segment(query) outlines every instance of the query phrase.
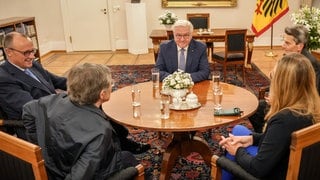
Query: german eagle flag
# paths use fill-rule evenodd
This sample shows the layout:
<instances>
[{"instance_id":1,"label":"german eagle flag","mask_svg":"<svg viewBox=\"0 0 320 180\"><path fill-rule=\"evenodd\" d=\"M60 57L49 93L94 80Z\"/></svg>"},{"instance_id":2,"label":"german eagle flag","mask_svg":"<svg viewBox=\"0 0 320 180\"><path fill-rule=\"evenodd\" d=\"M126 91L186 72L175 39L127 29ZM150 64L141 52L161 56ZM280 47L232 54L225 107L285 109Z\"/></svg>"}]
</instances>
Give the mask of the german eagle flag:
<instances>
[{"instance_id":1,"label":"german eagle flag","mask_svg":"<svg viewBox=\"0 0 320 180\"><path fill-rule=\"evenodd\" d=\"M252 30L255 34L257 37L264 33L267 30L278 20L284 15L288 12L289 9L287 0L257 0L256 8L254 14L252 25Z\"/></svg>"}]
</instances>

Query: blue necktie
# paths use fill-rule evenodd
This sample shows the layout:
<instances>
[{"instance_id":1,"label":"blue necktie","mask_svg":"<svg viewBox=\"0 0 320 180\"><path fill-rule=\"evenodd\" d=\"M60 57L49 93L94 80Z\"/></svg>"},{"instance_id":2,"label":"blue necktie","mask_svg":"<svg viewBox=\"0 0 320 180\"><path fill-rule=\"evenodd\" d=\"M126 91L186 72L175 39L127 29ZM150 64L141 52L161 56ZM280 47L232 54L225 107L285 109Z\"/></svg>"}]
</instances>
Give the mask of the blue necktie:
<instances>
[{"instance_id":1,"label":"blue necktie","mask_svg":"<svg viewBox=\"0 0 320 180\"><path fill-rule=\"evenodd\" d=\"M181 70L185 71L185 64L186 64L184 52L185 50L186 49L182 48L180 50L179 62L179 66L177 67Z\"/></svg>"},{"instance_id":2,"label":"blue necktie","mask_svg":"<svg viewBox=\"0 0 320 180\"><path fill-rule=\"evenodd\" d=\"M24 71L26 75L27 74L28 75L39 82L40 82L38 78L32 73L33 72L28 69L24 69L26 70Z\"/></svg>"}]
</instances>

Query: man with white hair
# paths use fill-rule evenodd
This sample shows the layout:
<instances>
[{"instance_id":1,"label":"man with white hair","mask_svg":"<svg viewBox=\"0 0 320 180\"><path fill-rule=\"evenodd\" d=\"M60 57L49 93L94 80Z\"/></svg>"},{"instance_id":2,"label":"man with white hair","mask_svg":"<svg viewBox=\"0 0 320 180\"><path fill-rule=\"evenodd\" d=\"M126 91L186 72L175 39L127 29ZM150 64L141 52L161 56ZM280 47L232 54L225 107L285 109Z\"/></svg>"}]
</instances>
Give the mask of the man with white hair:
<instances>
[{"instance_id":1,"label":"man with white hair","mask_svg":"<svg viewBox=\"0 0 320 180\"><path fill-rule=\"evenodd\" d=\"M155 67L160 69L160 79L163 80L167 75L171 74L179 69L191 74L193 82L199 82L208 79L210 72L207 54L207 48L205 44L192 38L193 26L189 21L185 20L177 20L173 26L173 33L174 39L163 43L160 45L159 54L156 63Z\"/></svg>"}]
</instances>

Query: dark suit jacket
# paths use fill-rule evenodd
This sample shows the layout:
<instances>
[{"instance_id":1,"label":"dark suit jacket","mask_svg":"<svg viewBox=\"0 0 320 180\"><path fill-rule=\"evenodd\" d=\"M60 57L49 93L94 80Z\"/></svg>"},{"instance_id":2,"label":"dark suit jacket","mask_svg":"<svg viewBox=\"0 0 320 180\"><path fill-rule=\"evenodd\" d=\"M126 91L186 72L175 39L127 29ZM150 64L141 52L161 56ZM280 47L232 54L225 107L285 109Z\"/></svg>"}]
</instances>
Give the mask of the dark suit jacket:
<instances>
[{"instance_id":1,"label":"dark suit jacket","mask_svg":"<svg viewBox=\"0 0 320 180\"><path fill-rule=\"evenodd\" d=\"M54 89L59 89L66 90L66 78L57 76L47 71L37 62L33 62L33 67L29 69L37 76L41 83L31 77L27 75L22 71L7 61L0 65L0 105L5 114L7 119L21 119L23 105L30 101L34 99L38 99L41 97L56 93Z\"/></svg>"},{"instance_id":2,"label":"dark suit jacket","mask_svg":"<svg viewBox=\"0 0 320 180\"><path fill-rule=\"evenodd\" d=\"M22 118L27 131L28 140L35 144L39 144L42 149L43 159L44 157L49 178L57 180L64 179L88 180L93 179L107 179L111 174L120 170L126 167L123 163L124 162L120 145L119 136L102 110L92 105L80 105L71 102L69 98L66 94L60 93L61 94L48 96L29 102L23 108L23 114Z\"/></svg>"},{"instance_id":3,"label":"dark suit jacket","mask_svg":"<svg viewBox=\"0 0 320 180\"><path fill-rule=\"evenodd\" d=\"M318 60L305 48L304 48L301 53L301 54L305 56L309 59L312 64L313 67L315 71L316 77L316 81L317 89L320 96L320 64Z\"/></svg>"},{"instance_id":4,"label":"dark suit jacket","mask_svg":"<svg viewBox=\"0 0 320 180\"><path fill-rule=\"evenodd\" d=\"M206 49L207 49L205 44L196 40L192 39L188 47L186 66L185 72L190 73L193 81L196 82L207 80L209 76L210 71L207 54ZM178 59L177 46L174 40L170 40L170 41L162 43L160 46L159 53L156 63L155 67L160 69L160 80L162 81L165 77L174 72L178 70Z\"/></svg>"}]
</instances>

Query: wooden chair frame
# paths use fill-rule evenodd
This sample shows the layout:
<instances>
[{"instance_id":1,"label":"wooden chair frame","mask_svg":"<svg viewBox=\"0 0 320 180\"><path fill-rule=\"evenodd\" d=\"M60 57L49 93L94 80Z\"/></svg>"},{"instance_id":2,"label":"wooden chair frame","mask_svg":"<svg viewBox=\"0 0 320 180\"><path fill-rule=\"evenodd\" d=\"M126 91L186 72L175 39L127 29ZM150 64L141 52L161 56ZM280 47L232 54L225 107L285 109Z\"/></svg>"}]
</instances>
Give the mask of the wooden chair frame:
<instances>
[{"instance_id":1,"label":"wooden chair frame","mask_svg":"<svg viewBox=\"0 0 320 180\"><path fill-rule=\"evenodd\" d=\"M300 170L300 166L302 158L302 153L304 148L320 143L320 123L318 123L313 125L294 132L292 133L291 138L290 153L288 167L286 179L289 180L298 179ZM211 176L213 180L220 180L221 178L221 174L222 170L219 166L217 161L221 158L216 155L213 155L211 161L212 168L211 172ZM245 178L248 179L255 179L249 175L249 176ZM320 161L316 158L315 157L314 161L317 161L319 165ZM314 177L315 179L319 179L319 177ZM233 164L237 165L234 161ZM319 166L316 166L316 168L319 167ZM242 169L242 171L246 171L244 170Z\"/></svg>"},{"instance_id":2,"label":"wooden chair frame","mask_svg":"<svg viewBox=\"0 0 320 180\"><path fill-rule=\"evenodd\" d=\"M41 149L40 147L36 145L18 138L14 136L8 134L4 132L0 131L0 150L11 155L28 163L31 164L35 180L46 180L48 179L45 166L45 162L43 158L42 157ZM135 168L137 169L138 173L136 177L133 179L138 180L144 180L144 168L142 164L138 164ZM19 173L19 170L17 170L17 173Z\"/></svg>"},{"instance_id":3,"label":"wooden chair frame","mask_svg":"<svg viewBox=\"0 0 320 180\"><path fill-rule=\"evenodd\" d=\"M138 171L138 175L133 179L138 180L144 180L145 178L144 177L144 173L145 175L144 170L145 170L143 165L142 164L139 164L135 167Z\"/></svg>"},{"instance_id":4,"label":"wooden chair frame","mask_svg":"<svg viewBox=\"0 0 320 180\"><path fill-rule=\"evenodd\" d=\"M27 162L31 164L32 166L34 176L36 180L44 180L48 179L45 167L44 160L42 157L41 148L38 146L8 134L0 131L0 150L11 155ZM15 172L19 173L19 169Z\"/></svg>"},{"instance_id":5,"label":"wooden chair frame","mask_svg":"<svg viewBox=\"0 0 320 180\"><path fill-rule=\"evenodd\" d=\"M207 22L206 27L201 27L201 28L206 29L210 28L210 14L208 13L188 13L186 14L187 20L189 20L193 25L195 30L196 29L200 29L200 27L196 26L198 25L193 23L195 23L195 20L206 20Z\"/></svg>"},{"instance_id":6,"label":"wooden chair frame","mask_svg":"<svg viewBox=\"0 0 320 180\"><path fill-rule=\"evenodd\" d=\"M297 131L293 133L292 132L292 137L290 149L290 154L286 180L290 180L293 179L297 179L300 171L300 166L302 158L302 153L303 149L309 146L320 142L320 123L318 123L313 125ZM320 177L315 177L315 179L319 179ZM318 161L319 159L314 160L319 162L318 166L320 162Z\"/></svg>"},{"instance_id":7,"label":"wooden chair frame","mask_svg":"<svg viewBox=\"0 0 320 180\"><path fill-rule=\"evenodd\" d=\"M270 87L268 86L262 86L264 87L260 87L258 91L258 99L261 100L265 99L265 95L269 90Z\"/></svg>"},{"instance_id":8,"label":"wooden chair frame","mask_svg":"<svg viewBox=\"0 0 320 180\"><path fill-rule=\"evenodd\" d=\"M225 50L222 52L218 52L213 54L212 60L215 62L223 65L223 70L224 80L226 80L227 68L227 66L234 65L235 67L235 72L236 70L236 65L242 65L242 70L243 82L245 79L245 70L246 50L246 39L247 29L237 29L233 30L226 30L225 41ZM242 41L244 48L241 50L232 50L229 43L229 37L235 35L243 35L243 43ZM238 54L242 54L243 56L244 57L239 60L229 60L230 57L237 55ZM223 60L219 59L218 59L214 57L216 54L222 57L224 56ZM238 42L233 42L236 43L240 43Z\"/></svg>"},{"instance_id":9,"label":"wooden chair frame","mask_svg":"<svg viewBox=\"0 0 320 180\"><path fill-rule=\"evenodd\" d=\"M187 20L189 20L193 25L196 30L201 28L204 29L209 29L210 27L210 14L208 13L187 13L186 16ZM209 41L210 42L205 42L206 46L207 44L208 57L211 57L213 52L213 48L214 48L213 42ZM205 27L201 27L197 26L196 21L199 20L206 20L206 24Z\"/></svg>"}]
</instances>

